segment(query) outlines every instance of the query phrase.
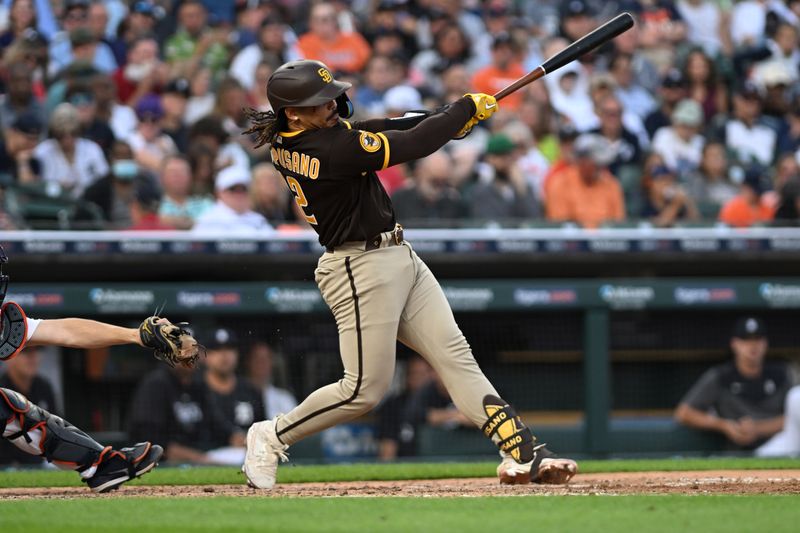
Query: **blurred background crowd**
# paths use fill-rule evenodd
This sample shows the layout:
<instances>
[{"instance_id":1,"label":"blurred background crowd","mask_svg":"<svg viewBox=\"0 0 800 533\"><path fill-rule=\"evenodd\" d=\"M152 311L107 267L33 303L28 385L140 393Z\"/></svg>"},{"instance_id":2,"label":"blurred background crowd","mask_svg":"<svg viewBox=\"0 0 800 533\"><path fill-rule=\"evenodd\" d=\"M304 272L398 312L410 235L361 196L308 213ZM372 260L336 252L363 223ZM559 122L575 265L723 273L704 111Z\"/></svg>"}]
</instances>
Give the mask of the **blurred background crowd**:
<instances>
[{"instance_id":1,"label":"blurred background crowd","mask_svg":"<svg viewBox=\"0 0 800 533\"><path fill-rule=\"evenodd\" d=\"M436 108L469 92L495 93L567 45L625 9L635 15L636 26L607 45L505 99L493 120L424 160L383 170L379 176L394 202L400 221L409 227L559 226L565 223L591 227L606 226L726 224L731 226L796 225L800 206L800 54L800 1L796 0L538 0L339 0L330 2L237 0L3 0L0 5L0 185L3 191L0 228L117 229L261 232L297 228L304 223L281 176L242 131L247 127L244 108L269 109L265 88L270 74L284 62L304 57L324 61L340 80L351 81L357 119Z\"/></svg>"}]
</instances>

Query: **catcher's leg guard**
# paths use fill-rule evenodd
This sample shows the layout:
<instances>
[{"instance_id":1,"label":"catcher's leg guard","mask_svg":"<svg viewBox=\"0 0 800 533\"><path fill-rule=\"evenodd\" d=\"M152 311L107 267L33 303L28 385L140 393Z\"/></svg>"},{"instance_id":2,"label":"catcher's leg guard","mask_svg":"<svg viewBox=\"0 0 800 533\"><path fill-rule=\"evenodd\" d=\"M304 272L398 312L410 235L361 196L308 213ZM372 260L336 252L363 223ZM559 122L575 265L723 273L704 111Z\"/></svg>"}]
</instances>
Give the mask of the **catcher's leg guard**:
<instances>
[{"instance_id":1,"label":"catcher's leg guard","mask_svg":"<svg viewBox=\"0 0 800 533\"><path fill-rule=\"evenodd\" d=\"M111 447L103 447L82 431L61 418L29 402L26 397L12 390L0 388L0 426L2 436L24 451L32 455L42 456L61 467L77 470L84 479L93 475L104 454L109 451Z\"/></svg>"},{"instance_id":2,"label":"catcher's leg guard","mask_svg":"<svg viewBox=\"0 0 800 533\"><path fill-rule=\"evenodd\" d=\"M18 354L24 346L27 340L27 322L25 313L19 305L14 302L6 302L0 309L0 361L9 360Z\"/></svg>"}]
</instances>

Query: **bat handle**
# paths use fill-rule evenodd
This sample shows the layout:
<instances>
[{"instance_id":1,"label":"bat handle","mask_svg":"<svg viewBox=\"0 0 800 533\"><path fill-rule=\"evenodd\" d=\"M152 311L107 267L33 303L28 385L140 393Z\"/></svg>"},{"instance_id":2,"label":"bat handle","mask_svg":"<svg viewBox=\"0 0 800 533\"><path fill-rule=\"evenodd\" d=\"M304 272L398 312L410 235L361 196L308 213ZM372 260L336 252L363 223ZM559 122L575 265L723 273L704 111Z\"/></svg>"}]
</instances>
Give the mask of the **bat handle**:
<instances>
[{"instance_id":1,"label":"bat handle","mask_svg":"<svg viewBox=\"0 0 800 533\"><path fill-rule=\"evenodd\" d=\"M546 73L543 67L539 66L528 74L510 85L502 89L493 95L497 101L499 101L514 92L528 84L544 76Z\"/></svg>"}]
</instances>

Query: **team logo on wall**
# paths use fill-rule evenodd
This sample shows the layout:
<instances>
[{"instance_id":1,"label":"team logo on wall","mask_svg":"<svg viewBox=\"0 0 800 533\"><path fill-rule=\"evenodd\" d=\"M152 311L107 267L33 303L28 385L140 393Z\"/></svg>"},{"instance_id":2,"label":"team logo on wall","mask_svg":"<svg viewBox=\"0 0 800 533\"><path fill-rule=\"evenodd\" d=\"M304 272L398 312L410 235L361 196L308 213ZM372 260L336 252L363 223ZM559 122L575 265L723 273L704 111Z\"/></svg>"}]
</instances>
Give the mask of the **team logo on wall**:
<instances>
[{"instance_id":1,"label":"team logo on wall","mask_svg":"<svg viewBox=\"0 0 800 533\"><path fill-rule=\"evenodd\" d=\"M381 148L381 142L380 138L376 135L370 132L362 131L359 138L360 144L365 151L369 153L373 153L377 151Z\"/></svg>"},{"instance_id":2,"label":"team logo on wall","mask_svg":"<svg viewBox=\"0 0 800 533\"><path fill-rule=\"evenodd\" d=\"M333 78L328 70L324 68L319 68L318 73L325 83L331 83Z\"/></svg>"}]
</instances>

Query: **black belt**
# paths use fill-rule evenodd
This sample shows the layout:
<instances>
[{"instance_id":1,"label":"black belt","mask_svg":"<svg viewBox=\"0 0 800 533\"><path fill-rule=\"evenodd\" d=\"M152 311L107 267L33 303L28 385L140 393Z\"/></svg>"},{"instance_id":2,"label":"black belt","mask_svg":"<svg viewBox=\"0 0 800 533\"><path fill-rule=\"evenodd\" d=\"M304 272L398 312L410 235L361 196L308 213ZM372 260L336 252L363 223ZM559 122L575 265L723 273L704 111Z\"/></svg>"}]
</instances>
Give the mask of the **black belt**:
<instances>
[{"instance_id":1,"label":"black belt","mask_svg":"<svg viewBox=\"0 0 800 533\"><path fill-rule=\"evenodd\" d=\"M389 239L386 244L387 247L396 246L400 245L404 242L403 229L401 225L397 224L396 228L390 232ZM381 247L383 237L383 233L379 233L364 242L364 250L367 251L375 250ZM335 247L325 247L327 253L332 253L335 251Z\"/></svg>"}]
</instances>

